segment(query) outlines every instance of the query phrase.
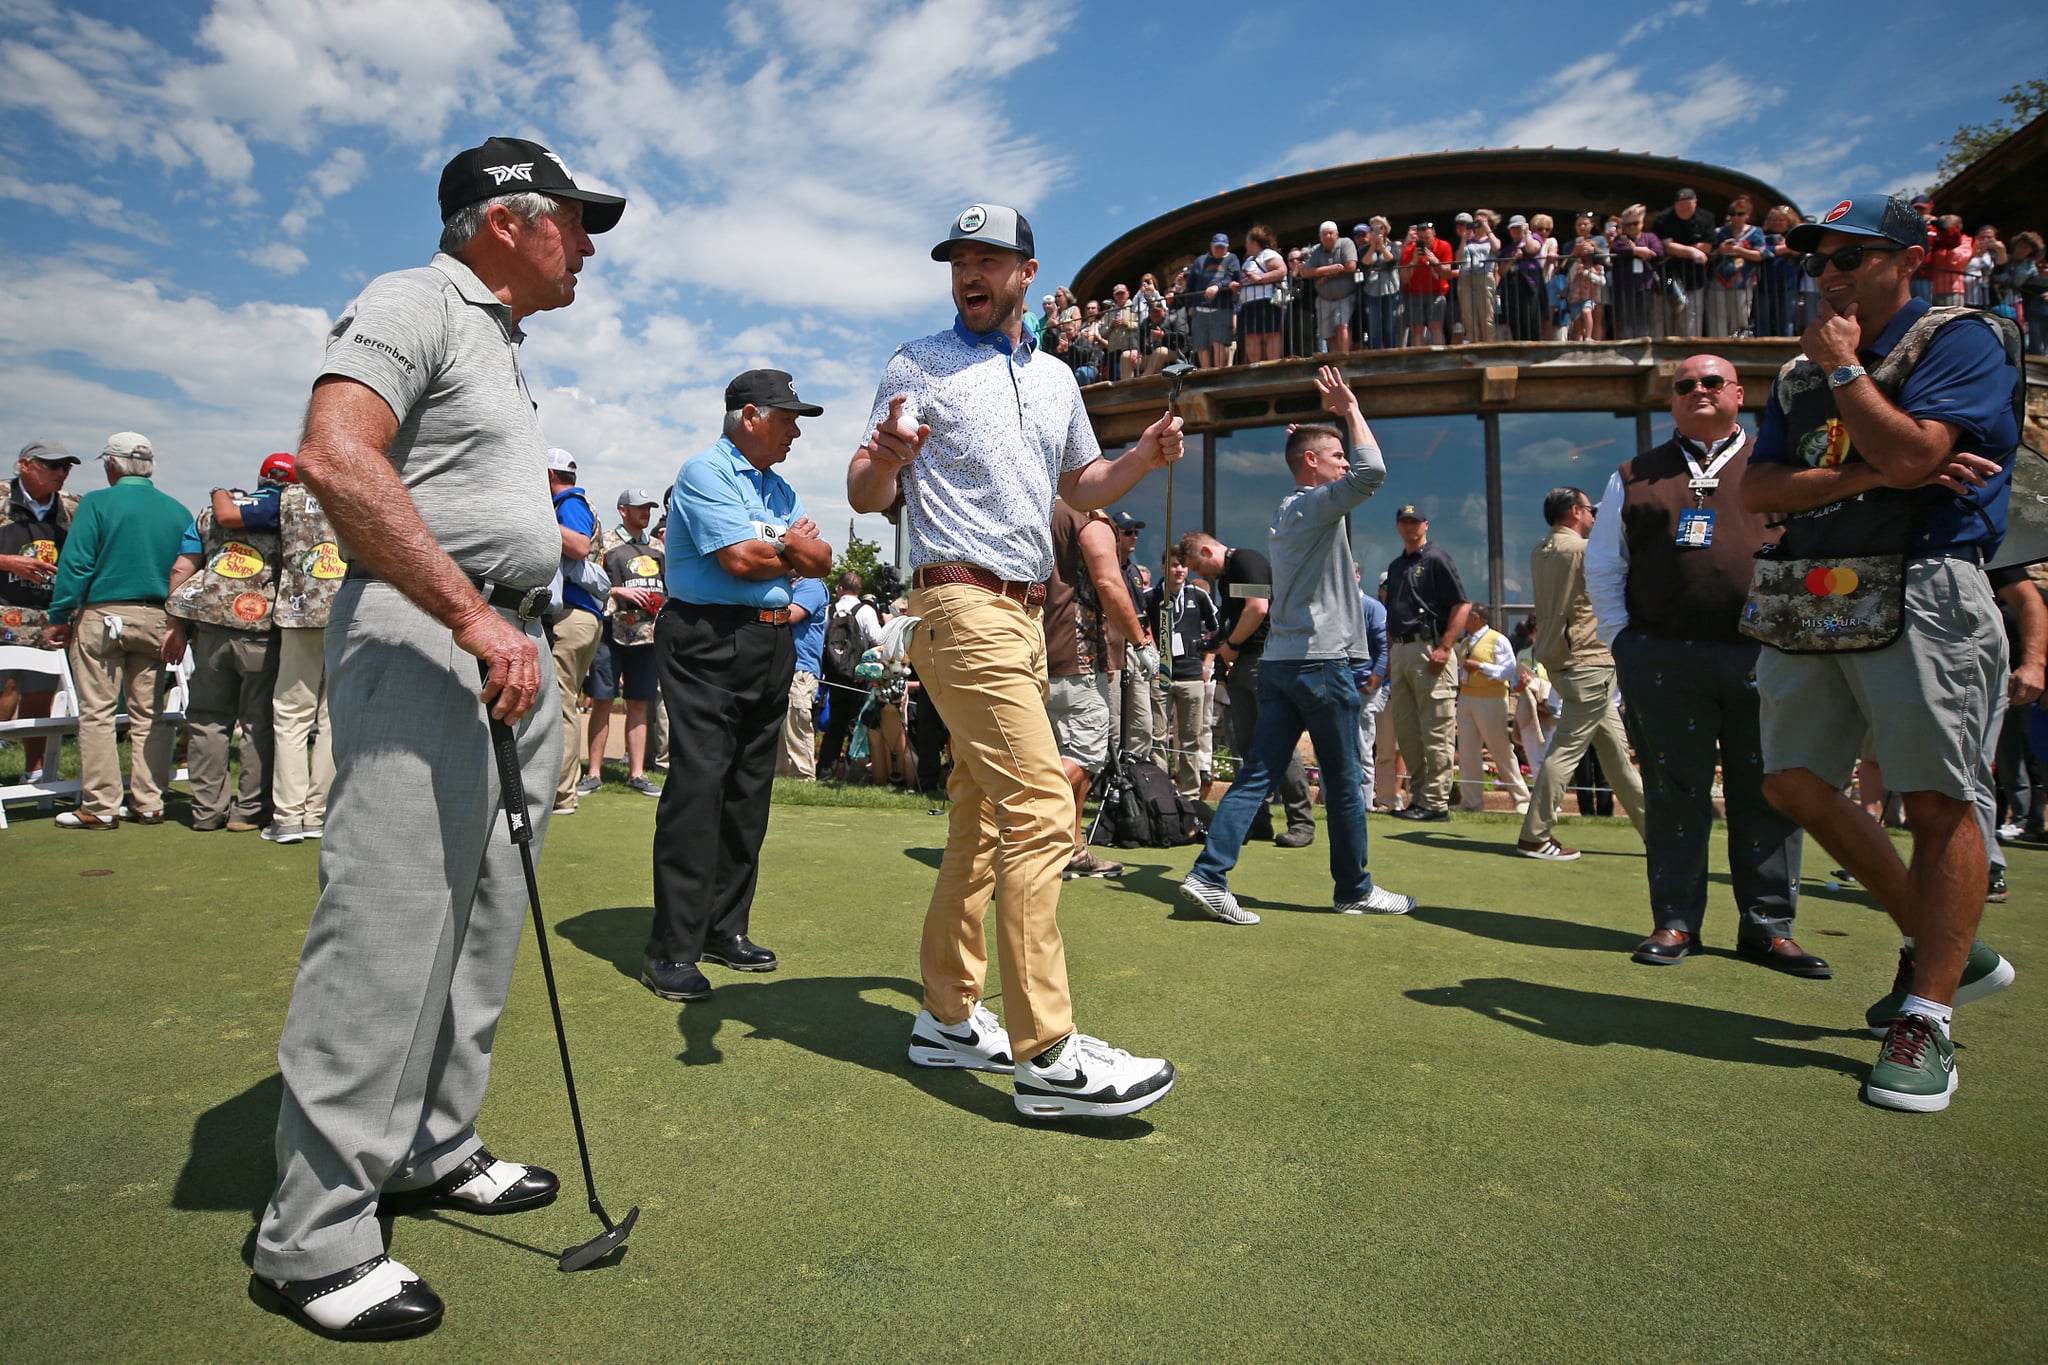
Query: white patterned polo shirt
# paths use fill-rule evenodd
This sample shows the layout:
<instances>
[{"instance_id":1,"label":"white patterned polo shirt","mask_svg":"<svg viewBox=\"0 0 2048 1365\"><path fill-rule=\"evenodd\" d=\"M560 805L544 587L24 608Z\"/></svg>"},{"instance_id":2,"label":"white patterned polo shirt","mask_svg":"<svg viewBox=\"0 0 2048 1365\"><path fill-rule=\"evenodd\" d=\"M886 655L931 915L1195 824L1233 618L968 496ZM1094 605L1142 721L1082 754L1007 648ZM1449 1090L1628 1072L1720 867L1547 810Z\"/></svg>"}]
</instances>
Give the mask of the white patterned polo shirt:
<instances>
[{"instance_id":1,"label":"white patterned polo shirt","mask_svg":"<svg viewBox=\"0 0 2048 1365\"><path fill-rule=\"evenodd\" d=\"M1101 457L1073 372L1055 357L1043 355L1028 343L1014 349L1005 334L971 334L957 319L953 328L903 344L891 357L877 392L871 423L885 422L892 397L906 394L905 415L931 427L926 445L902 476L911 567L953 561L975 564L1009 581L1041 582L1050 576L1053 560L1050 520L1059 477Z\"/></svg>"}]
</instances>

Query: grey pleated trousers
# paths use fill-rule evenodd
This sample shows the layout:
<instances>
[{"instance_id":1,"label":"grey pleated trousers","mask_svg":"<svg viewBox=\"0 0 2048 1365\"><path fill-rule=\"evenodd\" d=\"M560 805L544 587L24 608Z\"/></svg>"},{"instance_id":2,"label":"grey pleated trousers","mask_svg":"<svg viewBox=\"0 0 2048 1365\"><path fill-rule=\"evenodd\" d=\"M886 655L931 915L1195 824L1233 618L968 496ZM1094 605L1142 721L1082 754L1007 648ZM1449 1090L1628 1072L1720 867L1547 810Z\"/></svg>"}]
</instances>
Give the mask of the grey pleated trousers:
<instances>
[{"instance_id":1,"label":"grey pleated trousers","mask_svg":"<svg viewBox=\"0 0 2048 1365\"><path fill-rule=\"evenodd\" d=\"M276 1142L278 1185L259 1229L253 1268L267 1277L296 1280L327 1276L383 1251L375 1215L379 1192L431 1184L481 1145L473 1127L487 1083L494 1031L507 995L527 907L519 855L507 835L474 658L456 647L449 631L383 583L349 583L337 599L325 640L336 767L320 861L320 898L313 916L279 1050L284 1091ZM535 626L542 671L540 699L518 725L522 774L540 854L562 751L562 726L553 699L550 651Z\"/></svg>"}]
</instances>

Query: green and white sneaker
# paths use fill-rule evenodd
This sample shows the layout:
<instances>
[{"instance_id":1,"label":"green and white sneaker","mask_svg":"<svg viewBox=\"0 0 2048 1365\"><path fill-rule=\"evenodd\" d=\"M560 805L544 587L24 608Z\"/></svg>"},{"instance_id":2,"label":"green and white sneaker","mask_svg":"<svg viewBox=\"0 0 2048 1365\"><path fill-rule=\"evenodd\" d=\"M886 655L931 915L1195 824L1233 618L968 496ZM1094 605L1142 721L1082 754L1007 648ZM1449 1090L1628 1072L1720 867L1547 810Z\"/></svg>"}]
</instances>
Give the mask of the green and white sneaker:
<instances>
[{"instance_id":1,"label":"green and white sneaker","mask_svg":"<svg viewBox=\"0 0 2048 1365\"><path fill-rule=\"evenodd\" d=\"M1982 939L1974 941L1953 1002L1956 1007L1981 999L2009 986L2016 977L2014 967ZM1866 1010L1866 1026L1872 1037L1885 1038L1893 1020L1899 1017L1913 986L1913 949L1902 946L1897 973L1891 991Z\"/></svg>"},{"instance_id":2,"label":"green and white sneaker","mask_svg":"<svg viewBox=\"0 0 2048 1365\"><path fill-rule=\"evenodd\" d=\"M1945 1109L1959 1084L1952 1042L1936 1021L1909 1012L1895 1019L1887 1033L1878 1060L1866 1082L1865 1097L1875 1105L1911 1112L1935 1112Z\"/></svg>"}]
</instances>

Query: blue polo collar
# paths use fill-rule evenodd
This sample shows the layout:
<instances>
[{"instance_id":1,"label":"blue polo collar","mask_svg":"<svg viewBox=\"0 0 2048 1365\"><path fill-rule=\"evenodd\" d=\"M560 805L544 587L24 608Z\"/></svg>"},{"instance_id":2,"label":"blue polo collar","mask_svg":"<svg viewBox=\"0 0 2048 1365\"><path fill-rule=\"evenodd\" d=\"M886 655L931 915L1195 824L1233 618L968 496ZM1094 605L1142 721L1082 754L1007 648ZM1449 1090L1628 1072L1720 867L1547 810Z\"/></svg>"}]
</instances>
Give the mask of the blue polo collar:
<instances>
[{"instance_id":1,"label":"blue polo collar","mask_svg":"<svg viewBox=\"0 0 2048 1365\"><path fill-rule=\"evenodd\" d=\"M721 435L716 445L725 455L734 471L752 478L758 488L765 494L768 471L757 469L739 450L730 437Z\"/></svg>"},{"instance_id":2,"label":"blue polo collar","mask_svg":"<svg viewBox=\"0 0 2048 1365\"><path fill-rule=\"evenodd\" d=\"M1928 300L1915 298L1909 300L1890 320L1882 331L1868 346L1861 348L1861 352L1881 359L1889 355L1913 324L1925 315L1931 305Z\"/></svg>"},{"instance_id":3,"label":"blue polo collar","mask_svg":"<svg viewBox=\"0 0 2048 1365\"><path fill-rule=\"evenodd\" d=\"M991 346L1007 356L1018 350L1027 352L1035 348L1028 327L1020 344L1013 344L1007 334L999 330L983 333L973 332L966 328L963 320L957 314L951 331L967 346Z\"/></svg>"}]
</instances>

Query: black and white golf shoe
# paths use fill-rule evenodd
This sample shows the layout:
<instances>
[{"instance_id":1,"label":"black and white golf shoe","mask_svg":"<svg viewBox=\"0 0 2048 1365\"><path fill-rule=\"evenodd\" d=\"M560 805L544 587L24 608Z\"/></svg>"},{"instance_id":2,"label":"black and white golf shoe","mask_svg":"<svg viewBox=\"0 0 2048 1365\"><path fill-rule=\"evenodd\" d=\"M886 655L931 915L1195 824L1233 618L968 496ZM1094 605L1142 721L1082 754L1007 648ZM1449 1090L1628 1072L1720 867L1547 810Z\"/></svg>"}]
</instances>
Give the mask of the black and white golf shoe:
<instances>
[{"instance_id":1,"label":"black and white golf shoe","mask_svg":"<svg viewBox=\"0 0 2048 1365\"><path fill-rule=\"evenodd\" d=\"M928 1010L920 1010L912 1029L908 1055L911 1062L922 1067L974 1069L1010 1075L1014 1069L1009 1037L992 1012L977 1001L968 1019L957 1025L943 1026Z\"/></svg>"},{"instance_id":2,"label":"black and white golf shoe","mask_svg":"<svg viewBox=\"0 0 2048 1365\"><path fill-rule=\"evenodd\" d=\"M1133 1057L1128 1051L1110 1047L1098 1038L1074 1033L1030 1061L1018 1063L1014 1073L1015 1102L1019 1111L1034 1118L1119 1117L1133 1114L1164 1098L1173 1086L1177 1075L1171 1063L1162 1059Z\"/></svg>"}]
</instances>

